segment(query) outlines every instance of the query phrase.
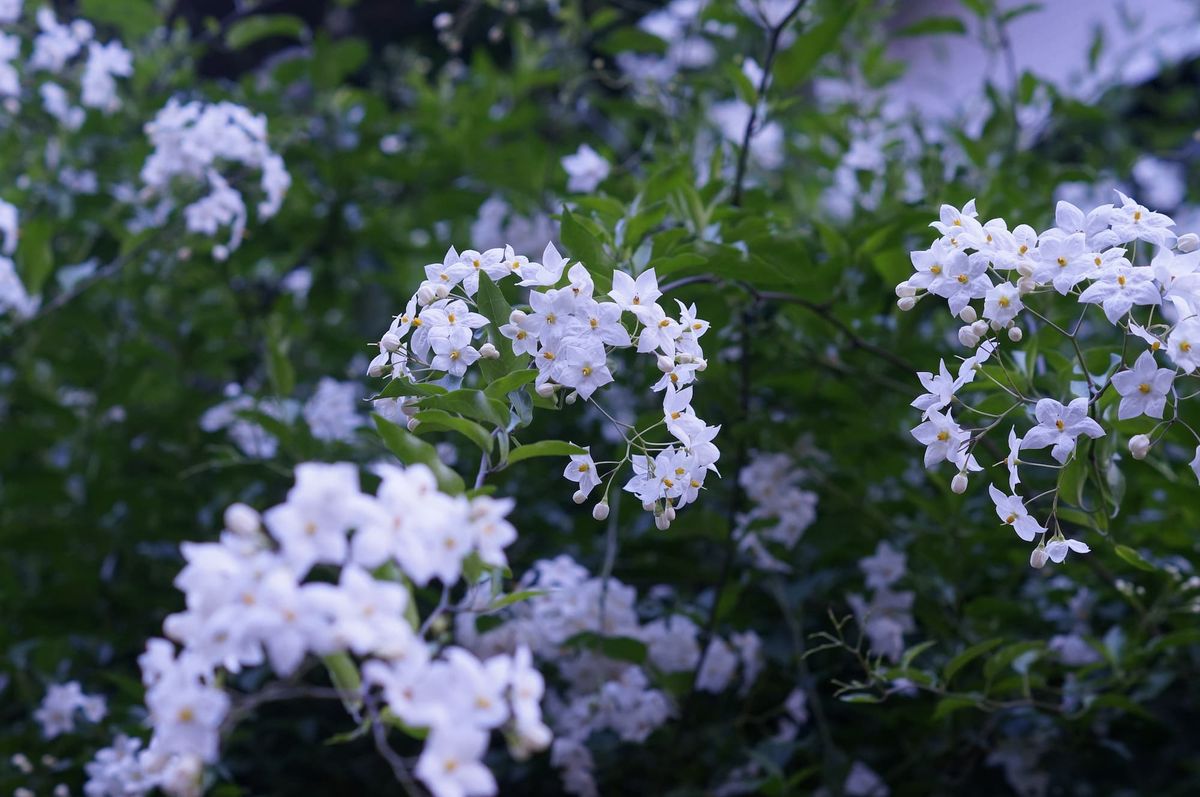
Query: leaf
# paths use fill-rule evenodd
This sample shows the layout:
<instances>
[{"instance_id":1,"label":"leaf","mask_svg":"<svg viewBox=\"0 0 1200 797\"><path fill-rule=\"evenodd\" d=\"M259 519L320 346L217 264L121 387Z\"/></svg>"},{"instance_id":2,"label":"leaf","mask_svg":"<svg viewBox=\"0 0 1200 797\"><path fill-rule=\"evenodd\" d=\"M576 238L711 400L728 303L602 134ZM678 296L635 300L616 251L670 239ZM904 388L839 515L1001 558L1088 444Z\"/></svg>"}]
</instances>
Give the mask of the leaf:
<instances>
[{"instance_id":1,"label":"leaf","mask_svg":"<svg viewBox=\"0 0 1200 797\"><path fill-rule=\"evenodd\" d=\"M290 343L284 336L282 329L282 319L277 316L273 316L268 323L266 340L267 348L267 360L268 378L276 395L280 397L287 397L291 395L294 389L295 377L293 367L287 355Z\"/></svg>"},{"instance_id":2,"label":"leaf","mask_svg":"<svg viewBox=\"0 0 1200 797\"><path fill-rule=\"evenodd\" d=\"M970 698L955 696L949 696L940 700L934 710L933 715L933 720L940 720L961 709L976 707L976 702Z\"/></svg>"},{"instance_id":3,"label":"leaf","mask_svg":"<svg viewBox=\"0 0 1200 797\"><path fill-rule=\"evenodd\" d=\"M80 15L96 24L110 25L120 31L126 44L132 46L133 41L139 39L157 29L161 23L161 17L152 0L82 0L79 7Z\"/></svg>"},{"instance_id":4,"label":"leaf","mask_svg":"<svg viewBox=\"0 0 1200 797\"><path fill-rule=\"evenodd\" d=\"M570 647L580 647L595 650L612 659L640 664L647 658L647 646L640 640L629 637L601 635L590 631L585 631L574 635L567 640L565 644Z\"/></svg>"},{"instance_id":5,"label":"leaf","mask_svg":"<svg viewBox=\"0 0 1200 797\"><path fill-rule=\"evenodd\" d=\"M490 454L492 447L492 436L488 431L478 424L465 418L453 415L442 410L431 409L417 412L413 417L419 422L416 428L418 434L427 431L436 431L447 430L456 432L466 437L486 454Z\"/></svg>"},{"instance_id":6,"label":"leaf","mask_svg":"<svg viewBox=\"0 0 1200 797\"><path fill-rule=\"evenodd\" d=\"M483 388L483 392L488 396L495 399L502 399L509 393L535 380L537 376L537 370L530 368L524 368L491 381Z\"/></svg>"},{"instance_id":7,"label":"leaf","mask_svg":"<svg viewBox=\"0 0 1200 797\"><path fill-rule=\"evenodd\" d=\"M441 461L434 446L422 440L396 424L375 414L374 421L385 446L406 465L423 464L432 470L442 491L457 495L464 491L465 485L461 477Z\"/></svg>"},{"instance_id":8,"label":"leaf","mask_svg":"<svg viewBox=\"0 0 1200 797\"><path fill-rule=\"evenodd\" d=\"M1132 548L1124 545L1116 545L1114 549L1116 554L1127 563L1141 570L1149 572L1154 572L1158 569L1143 557L1139 552Z\"/></svg>"},{"instance_id":9,"label":"leaf","mask_svg":"<svg viewBox=\"0 0 1200 797\"><path fill-rule=\"evenodd\" d=\"M423 409L436 409L461 415L491 424L500 428L507 427L510 414L508 407L497 399L491 398L481 391L470 389L460 389L448 393L424 398L418 404Z\"/></svg>"},{"instance_id":10,"label":"leaf","mask_svg":"<svg viewBox=\"0 0 1200 797\"><path fill-rule=\"evenodd\" d=\"M357 666L348 654L344 651L323 656L322 661L330 676L331 681L342 697L343 703L352 714L357 714L356 708L360 702L361 686L361 679Z\"/></svg>"},{"instance_id":11,"label":"leaf","mask_svg":"<svg viewBox=\"0 0 1200 797\"><path fill-rule=\"evenodd\" d=\"M508 459L509 465L528 459L536 457L578 455L587 453L586 449L575 444L563 441L549 440L547 441L540 441L517 447L511 450Z\"/></svg>"},{"instance_id":12,"label":"leaf","mask_svg":"<svg viewBox=\"0 0 1200 797\"><path fill-rule=\"evenodd\" d=\"M853 692L839 696L839 700L850 703L879 703L883 700L877 695L865 692Z\"/></svg>"},{"instance_id":13,"label":"leaf","mask_svg":"<svg viewBox=\"0 0 1200 797\"><path fill-rule=\"evenodd\" d=\"M602 243L580 222L579 218L564 208L561 216L560 229L562 243L572 257L583 263L595 281L598 290L605 291L611 286L611 271L604 270L609 260L604 256Z\"/></svg>"},{"instance_id":14,"label":"leaf","mask_svg":"<svg viewBox=\"0 0 1200 797\"><path fill-rule=\"evenodd\" d=\"M423 396L440 396L449 392L446 388L432 383L418 383L404 377L399 377L391 379L381 392L371 399L374 400L388 398Z\"/></svg>"},{"instance_id":15,"label":"leaf","mask_svg":"<svg viewBox=\"0 0 1200 797\"><path fill-rule=\"evenodd\" d=\"M967 30L965 24L959 18L948 16L931 16L910 25L899 31L897 35L903 37L909 37L927 35L956 34L965 34Z\"/></svg>"},{"instance_id":16,"label":"leaf","mask_svg":"<svg viewBox=\"0 0 1200 797\"><path fill-rule=\"evenodd\" d=\"M272 14L270 15L254 15L241 20L228 29L225 39L227 46L234 50L241 49L261 40L272 37L281 37L295 39L304 39L308 27L302 18L287 14Z\"/></svg>"},{"instance_id":17,"label":"leaf","mask_svg":"<svg viewBox=\"0 0 1200 797\"><path fill-rule=\"evenodd\" d=\"M547 594L545 590L524 590L499 597L487 607L486 611L490 612L494 612L517 603Z\"/></svg>"},{"instance_id":18,"label":"leaf","mask_svg":"<svg viewBox=\"0 0 1200 797\"><path fill-rule=\"evenodd\" d=\"M779 83L785 86L794 86L806 80L822 57L835 48L843 32L858 8L859 3L845 0L828 10L828 15L812 28L796 38L793 44L780 54L773 71Z\"/></svg>"},{"instance_id":19,"label":"leaf","mask_svg":"<svg viewBox=\"0 0 1200 797\"><path fill-rule=\"evenodd\" d=\"M494 381L512 372L525 368L529 360L528 355L516 355L513 351L511 342L499 334L498 328L507 323L512 312L512 308L495 282L485 273L480 272L479 277L479 286L476 296L476 301L479 311L492 322L486 329L490 341L496 348L500 356L495 359L482 358L478 361L484 377L490 381Z\"/></svg>"},{"instance_id":20,"label":"leaf","mask_svg":"<svg viewBox=\"0 0 1200 797\"><path fill-rule=\"evenodd\" d=\"M909 669L913 660L923 652L936 644L936 640L927 640L911 647L904 653L900 664L900 668L905 670Z\"/></svg>"},{"instance_id":21,"label":"leaf","mask_svg":"<svg viewBox=\"0 0 1200 797\"><path fill-rule=\"evenodd\" d=\"M942 677L947 686L956 674L975 659L987 653L1002 643L1002 638L994 638L977 643L967 648L952 658L944 667Z\"/></svg>"},{"instance_id":22,"label":"leaf","mask_svg":"<svg viewBox=\"0 0 1200 797\"><path fill-rule=\"evenodd\" d=\"M1006 646L989 658L984 667L985 677L989 683L994 680L996 676L1023 654L1037 650L1041 650L1044 646L1042 642L1032 640L1014 643Z\"/></svg>"}]
</instances>

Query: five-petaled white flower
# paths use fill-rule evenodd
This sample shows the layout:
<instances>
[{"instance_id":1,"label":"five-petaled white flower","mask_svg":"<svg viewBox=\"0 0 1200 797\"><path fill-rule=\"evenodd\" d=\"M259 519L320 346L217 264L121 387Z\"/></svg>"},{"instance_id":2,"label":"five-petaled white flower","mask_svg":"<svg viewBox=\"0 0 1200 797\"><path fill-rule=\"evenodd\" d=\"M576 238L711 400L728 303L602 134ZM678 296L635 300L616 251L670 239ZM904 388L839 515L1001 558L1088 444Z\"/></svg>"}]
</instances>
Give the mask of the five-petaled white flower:
<instances>
[{"instance_id":1,"label":"five-petaled white flower","mask_svg":"<svg viewBox=\"0 0 1200 797\"><path fill-rule=\"evenodd\" d=\"M1017 495L1007 496L993 485L989 485L989 494L995 506L997 514L1005 525L1010 525L1021 539L1027 541L1032 541L1036 535L1047 531L1028 511L1023 500Z\"/></svg>"},{"instance_id":2,"label":"five-petaled white flower","mask_svg":"<svg viewBox=\"0 0 1200 797\"><path fill-rule=\"evenodd\" d=\"M1111 381L1114 387L1122 397L1118 410L1118 418L1123 420L1143 415L1162 419L1166 401L1166 394L1170 391L1174 381L1175 372L1170 369L1158 368L1152 353L1148 351L1141 354L1132 368L1112 375Z\"/></svg>"},{"instance_id":3,"label":"five-petaled white flower","mask_svg":"<svg viewBox=\"0 0 1200 797\"><path fill-rule=\"evenodd\" d=\"M1094 439L1103 436L1105 432L1096 421L1088 417L1088 399L1079 397L1065 406L1056 400L1046 398L1038 401L1035 408L1035 416L1040 423L1026 434L1021 444L1021 449L1038 449L1053 446L1051 454L1059 463L1065 463L1075 449L1077 437L1082 434Z\"/></svg>"}]
</instances>

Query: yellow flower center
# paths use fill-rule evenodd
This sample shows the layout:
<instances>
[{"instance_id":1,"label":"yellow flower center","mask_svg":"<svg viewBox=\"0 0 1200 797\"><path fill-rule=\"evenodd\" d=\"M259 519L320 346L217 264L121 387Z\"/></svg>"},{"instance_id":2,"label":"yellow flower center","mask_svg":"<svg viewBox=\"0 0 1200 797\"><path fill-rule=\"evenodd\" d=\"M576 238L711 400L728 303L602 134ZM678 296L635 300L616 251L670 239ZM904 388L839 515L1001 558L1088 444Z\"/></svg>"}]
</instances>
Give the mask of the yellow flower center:
<instances>
[{"instance_id":1,"label":"yellow flower center","mask_svg":"<svg viewBox=\"0 0 1200 797\"><path fill-rule=\"evenodd\" d=\"M1140 383L1138 389L1141 393L1146 394L1150 392L1151 388L1149 384L1145 383Z\"/></svg>"},{"instance_id":2,"label":"yellow flower center","mask_svg":"<svg viewBox=\"0 0 1200 797\"><path fill-rule=\"evenodd\" d=\"M452 350L449 354L449 358L453 361L460 359L460 354L458 350Z\"/></svg>"},{"instance_id":3,"label":"yellow flower center","mask_svg":"<svg viewBox=\"0 0 1200 797\"><path fill-rule=\"evenodd\" d=\"M943 442L949 440L950 434L946 431L941 431L937 433L936 439Z\"/></svg>"},{"instance_id":4,"label":"yellow flower center","mask_svg":"<svg viewBox=\"0 0 1200 797\"><path fill-rule=\"evenodd\" d=\"M1022 244L1019 248L1018 253L1021 255L1025 255L1028 251L1028 245Z\"/></svg>"},{"instance_id":5,"label":"yellow flower center","mask_svg":"<svg viewBox=\"0 0 1200 797\"><path fill-rule=\"evenodd\" d=\"M1142 219L1142 215L1141 211L1135 211L1133 214L1133 221L1136 223Z\"/></svg>"},{"instance_id":6,"label":"yellow flower center","mask_svg":"<svg viewBox=\"0 0 1200 797\"><path fill-rule=\"evenodd\" d=\"M1063 420L1059 418L1055 423L1056 428L1060 431L1062 431L1066 428Z\"/></svg>"},{"instance_id":7,"label":"yellow flower center","mask_svg":"<svg viewBox=\"0 0 1200 797\"><path fill-rule=\"evenodd\" d=\"M1127 282L1127 278L1123 275L1117 277L1118 284L1123 288Z\"/></svg>"},{"instance_id":8,"label":"yellow flower center","mask_svg":"<svg viewBox=\"0 0 1200 797\"><path fill-rule=\"evenodd\" d=\"M930 267L930 273L935 274L939 274L942 272L942 268L939 264L935 264Z\"/></svg>"},{"instance_id":9,"label":"yellow flower center","mask_svg":"<svg viewBox=\"0 0 1200 797\"><path fill-rule=\"evenodd\" d=\"M590 376L594 370L589 366L583 366L581 369L581 373L585 378Z\"/></svg>"},{"instance_id":10,"label":"yellow flower center","mask_svg":"<svg viewBox=\"0 0 1200 797\"><path fill-rule=\"evenodd\" d=\"M1016 516L1015 514L1009 514L1004 521L1007 524L1012 524L1015 522Z\"/></svg>"},{"instance_id":11,"label":"yellow flower center","mask_svg":"<svg viewBox=\"0 0 1200 797\"><path fill-rule=\"evenodd\" d=\"M962 284L966 284L968 281L968 276L965 274L959 274L956 280Z\"/></svg>"},{"instance_id":12,"label":"yellow flower center","mask_svg":"<svg viewBox=\"0 0 1200 797\"><path fill-rule=\"evenodd\" d=\"M1057 262L1060 267L1065 267L1067 264L1067 259L1061 256L1057 258Z\"/></svg>"},{"instance_id":13,"label":"yellow flower center","mask_svg":"<svg viewBox=\"0 0 1200 797\"><path fill-rule=\"evenodd\" d=\"M1005 296L1001 296L998 300L998 305L1003 308L1008 308L1010 305L1010 299Z\"/></svg>"}]
</instances>

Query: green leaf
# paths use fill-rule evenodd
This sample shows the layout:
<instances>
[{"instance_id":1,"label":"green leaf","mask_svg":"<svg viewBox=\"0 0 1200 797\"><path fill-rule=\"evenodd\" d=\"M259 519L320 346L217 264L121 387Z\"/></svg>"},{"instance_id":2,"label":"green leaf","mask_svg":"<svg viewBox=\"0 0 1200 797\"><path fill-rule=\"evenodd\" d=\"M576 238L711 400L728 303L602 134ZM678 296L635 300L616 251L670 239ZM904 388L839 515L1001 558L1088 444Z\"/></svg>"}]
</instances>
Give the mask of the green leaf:
<instances>
[{"instance_id":1,"label":"green leaf","mask_svg":"<svg viewBox=\"0 0 1200 797\"><path fill-rule=\"evenodd\" d=\"M491 612L497 611L511 605L547 594L545 590L523 590L506 595L500 596L487 607L486 611Z\"/></svg>"},{"instance_id":2,"label":"green leaf","mask_svg":"<svg viewBox=\"0 0 1200 797\"><path fill-rule=\"evenodd\" d=\"M510 452L507 462L511 465L530 458L552 456L567 456L583 454L587 453L586 449L569 442L553 440L548 440L531 443L514 448Z\"/></svg>"},{"instance_id":3,"label":"green leaf","mask_svg":"<svg viewBox=\"0 0 1200 797\"><path fill-rule=\"evenodd\" d=\"M428 431L438 431L447 430L456 432L464 436L478 447L485 453L490 454L492 447L492 436L488 431L478 424L465 418L453 415L442 410L431 409L419 411L413 416L419 423L415 430L419 434Z\"/></svg>"},{"instance_id":4,"label":"green leaf","mask_svg":"<svg viewBox=\"0 0 1200 797\"><path fill-rule=\"evenodd\" d=\"M976 701L970 698L957 696L949 696L940 700L936 706L933 715L933 720L940 720L961 709L974 707L977 705Z\"/></svg>"},{"instance_id":5,"label":"green leaf","mask_svg":"<svg viewBox=\"0 0 1200 797\"><path fill-rule=\"evenodd\" d=\"M1030 640L1011 644L1003 648L987 660L984 669L985 677L989 683L1016 659L1023 654L1031 651L1043 649L1044 643Z\"/></svg>"},{"instance_id":6,"label":"green leaf","mask_svg":"<svg viewBox=\"0 0 1200 797\"><path fill-rule=\"evenodd\" d=\"M493 380L483 388L483 392L488 396L495 399L502 399L509 393L535 380L537 376L537 370L530 368L524 368Z\"/></svg>"},{"instance_id":7,"label":"green leaf","mask_svg":"<svg viewBox=\"0 0 1200 797\"><path fill-rule=\"evenodd\" d=\"M1149 572L1154 572L1158 569L1143 557L1139 552L1132 548L1124 545L1116 545L1114 549L1116 554L1127 563L1141 570Z\"/></svg>"},{"instance_id":8,"label":"green leaf","mask_svg":"<svg viewBox=\"0 0 1200 797\"><path fill-rule=\"evenodd\" d=\"M838 699L844 702L851 703L879 703L883 700L877 695L865 692L852 692L841 695Z\"/></svg>"},{"instance_id":9,"label":"green leaf","mask_svg":"<svg viewBox=\"0 0 1200 797\"><path fill-rule=\"evenodd\" d=\"M45 218L33 218L22 222L20 233L20 244L15 255L16 265L26 289L31 296L41 293L44 283L54 270L54 257L52 249L54 230L53 221Z\"/></svg>"},{"instance_id":10,"label":"green leaf","mask_svg":"<svg viewBox=\"0 0 1200 797\"><path fill-rule=\"evenodd\" d=\"M282 331L282 318L273 315L267 326L267 360L268 378L276 395L280 397L289 397L293 392L295 385L295 376L293 367L288 356L288 351L290 344Z\"/></svg>"},{"instance_id":11,"label":"green leaf","mask_svg":"<svg viewBox=\"0 0 1200 797\"><path fill-rule=\"evenodd\" d=\"M931 16L910 25L899 31L898 36L905 37L928 35L955 34L963 34L967 32L965 24L959 18L948 16Z\"/></svg>"},{"instance_id":12,"label":"green leaf","mask_svg":"<svg viewBox=\"0 0 1200 797\"><path fill-rule=\"evenodd\" d=\"M381 392L372 398L372 400L387 398L428 396L441 396L449 392L446 388L432 383L418 383L404 377L399 377L391 379Z\"/></svg>"},{"instance_id":13,"label":"green leaf","mask_svg":"<svg viewBox=\"0 0 1200 797\"><path fill-rule=\"evenodd\" d=\"M290 14L273 14L269 15L254 15L241 20L229 28L225 38L228 48L235 50L243 48L258 41L271 37L281 37L295 39L304 39L307 31L307 26L303 19Z\"/></svg>"},{"instance_id":14,"label":"green leaf","mask_svg":"<svg viewBox=\"0 0 1200 797\"><path fill-rule=\"evenodd\" d=\"M806 80L821 58L836 47L843 32L858 9L859 3L845 0L830 8L827 16L809 30L797 37L794 43L779 55L773 71L779 83L784 86L794 86Z\"/></svg>"},{"instance_id":15,"label":"green leaf","mask_svg":"<svg viewBox=\"0 0 1200 797\"><path fill-rule=\"evenodd\" d=\"M904 653L900 665L900 669L908 669L911 665L912 661L923 652L937 643L937 640L927 640L911 647Z\"/></svg>"},{"instance_id":16,"label":"green leaf","mask_svg":"<svg viewBox=\"0 0 1200 797\"><path fill-rule=\"evenodd\" d=\"M640 664L645 661L647 654L647 647L642 641L629 637L601 635L590 631L585 631L574 635L565 641L565 645L569 647L580 647L595 650L612 659Z\"/></svg>"},{"instance_id":17,"label":"green leaf","mask_svg":"<svg viewBox=\"0 0 1200 797\"><path fill-rule=\"evenodd\" d=\"M972 661L985 654L1001 644L1003 640L999 638L993 638L978 643L967 648L955 656L945 665L942 675L944 682L948 685L954 676Z\"/></svg>"},{"instance_id":18,"label":"green leaf","mask_svg":"<svg viewBox=\"0 0 1200 797\"><path fill-rule=\"evenodd\" d=\"M341 693L343 702L349 709L357 706L360 702L361 686L361 679L357 666L347 652L339 652L323 656L322 660L336 689Z\"/></svg>"},{"instance_id":19,"label":"green leaf","mask_svg":"<svg viewBox=\"0 0 1200 797\"><path fill-rule=\"evenodd\" d=\"M508 407L497 399L491 398L481 391L470 389L460 389L451 392L421 399L419 404L422 409L434 409L454 413L488 423L501 428L507 427L510 414Z\"/></svg>"},{"instance_id":20,"label":"green leaf","mask_svg":"<svg viewBox=\"0 0 1200 797\"><path fill-rule=\"evenodd\" d=\"M442 491L457 495L464 491L465 485L461 477L441 461L434 446L420 439L403 428L375 414L374 420L382 440L387 448L405 464L424 464L432 470Z\"/></svg>"},{"instance_id":21,"label":"green leaf","mask_svg":"<svg viewBox=\"0 0 1200 797\"><path fill-rule=\"evenodd\" d=\"M561 239L570 256L582 262L592 276L598 289L605 291L611 284L611 271L604 269L609 260L604 256L603 245L600 240L581 223L579 218L564 208L561 217Z\"/></svg>"},{"instance_id":22,"label":"green leaf","mask_svg":"<svg viewBox=\"0 0 1200 797\"><path fill-rule=\"evenodd\" d=\"M82 0L79 6L79 14L95 24L110 25L120 31L122 40L132 48L132 42L143 37L158 28L162 19L152 0Z\"/></svg>"},{"instance_id":23,"label":"green leaf","mask_svg":"<svg viewBox=\"0 0 1200 797\"><path fill-rule=\"evenodd\" d=\"M479 277L479 286L476 296L478 311L492 322L487 328L489 339L501 356L495 359L482 358L478 361L484 377L490 381L494 381L515 371L521 370L527 366L529 359L528 355L516 355L513 351L512 342L504 338L498 332L499 327L507 323L512 312L512 308L495 282L485 273L480 272Z\"/></svg>"}]
</instances>

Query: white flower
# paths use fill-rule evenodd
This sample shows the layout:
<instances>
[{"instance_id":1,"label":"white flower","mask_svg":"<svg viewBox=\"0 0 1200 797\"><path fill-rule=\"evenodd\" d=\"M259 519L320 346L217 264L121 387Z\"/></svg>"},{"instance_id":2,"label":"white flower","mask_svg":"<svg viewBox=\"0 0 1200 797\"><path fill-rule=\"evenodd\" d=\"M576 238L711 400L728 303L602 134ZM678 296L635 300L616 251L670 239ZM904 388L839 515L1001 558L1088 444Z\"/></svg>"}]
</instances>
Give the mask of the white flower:
<instances>
[{"instance_id":1,"label":"white flower","mask_svg":"<svg viewBox=\"0 0 1200 797\"><path fill-rule=\"evenodd\" d=\"M1060 563L1065 560L1068 552L1073 551L1079 553L1089 553L1091 548L1081 541L1072 539L1054 539L1046 545L1046 553L1051 562Z\"/></svg>"},{"instance_id":2,"label":"white flower","mask_svg":"<svg viewBox=\"0 0 1200 797\"><path fill-rule=\"evenodd\" d=\"M1165 368L1158 368L1152 353L1148 351L1141 354L1132 368L1114 374L1111 379L1113 386L1122 397L1118 411L1118 418L1122 420L1136 417L1144 414L1153 418L1162 418L1166 400L1166 394L1171 390L1176 372Z\"/></svg>"},{"instance_id":3,"label":"white flower","mask_svg":"<svg viewBox=\"0 0 1200 797\"><path fill-rule=\"evenodd\" d=\"M470 331L464 328L451 328L449 334L431 337L431 344L435 355L429 366L436 371L443 371L453 377L462 377L470 365L479 360L481 356L478 350L469 345L471 338Z\"/></svg>"},{"instance_id":4,"label":"white flower","mask_svg":"<svg viewBox=\"0 0 1200 797\"><path fill-rule=\"evenodd\" d=\"M1195 454L1189 465L1199 481L1200 479L1200 446L1198 446L1195 452Z\"/></svg>"},{"instance_id":5,"label":"white flower","mask_svg":"<svg viewBox=\"0 0 1200 797\"><path fill-rule=\"evenodd\" d=\"M958 464L963 460L965 447L970 438L970 434L961 428L954 420L951 412L942 413L932 409L927 414L927 419L911 431L912 436L925 446L924 467L929 468L943 460Z\"/></svg>"},{"instance_id":6,"label":"white flower","mask_svg":"<svg viewBox=\"0 0 1200 797\"><path fill-rule=\"evenodd\" d=\"M1084 233L1076 233L1067 236L1044 238L1039 245L1037 252L1037 263L1033 275L1034 279L1041 283L1052 283L1058 293L1065 295L1079 282L1091 275L1095 268L1086 245Z\"/></svg>"},{"instance_id":7,"label":"white flower","mask_svg":"<svg viewBox=\"0 0 1200 797\"><path fill-rule=\"evenodd\" d=\"M579 491L586 496L601 483L597 473L596 466L589 453L581 455L572 455L568 464L565 468L563 474L565 478L579 485Z\"/></svg>"},{"instance_id":8,"label":"white flower","mask_svg":"<svg viewBox=\"0 0 1200 797\"><path fill-rule=\"evenodd\" d=\"M132 55L118 41L103 45L92 41L88 46L88 58L81 82L82 91L81 101L84 106L96 108L108 113L121 106L117 96L115 76L127 77L132 74Z\"/></svg>"},{"instance_id":9,"label":"white flower","mask_svg":"<svg viewBox=\"0 0 1200 797\"><path fill-rule=\"evenodd\" d=\"M1080 303L1101 303L1109 322L1116 324L1136 305L1157 305L1161 303L1161 295L1148 267L1116 266L1101 273L1096 282L1083 291L1079 298Z\"/></svg>"},{"instance_id":10,"label":"white flower","mask_svg":"<svg viewBox=\"0 0 1200 797\"><path fill-rule=\"evenodd\" d=\"M1194 318L1189 318L1182 321L1172 330L1167 339L1167 348L1168 354L1177 366L1187 373L1191 373L1200 367L1200 319Z\"/></svg>"},{"instance_id":11,"label":"white flower","mask_svg":"<svg viewBox=\"0 0 1200 797\"><path fill-rule=\"evenodd\" d=\"M1013 321L1023 308L1023 304L1018 289L1009 282L1001 282L988 290L984 298L983 318L1001 325L1006 325Z\"/></svg>"},{"instance_id":12,"label":"white flower","mask_svg":"<svg viewBox=\"0 0 1200 797\"><path fill-rule=\"evenodd\" d=\"M654 304L662 294L658 287L657 277L653 267L634 278L622 271L613 271L613 287L609 294L622 309L637 313Z\"/></svg>"},{"instance_id":13,"label":"white flower","mask_svg":"<svg viewBox=\"0 0 1200 797\"><path fill-rule=\"evenodd\" d=\"M1065 463L1075 449L1077 437L1082 434L1094 439L1103 436L1105 432L1096 421L1088 417L1088 402L1086 398L1077 398L1065 406L1056 400L1046 398L1038 401L1035 407L1035 416L1040 423L1026 434L1021 444L1021 449L1038 449L1053 446L1051 454L1059 463Z\"/></svg>"},{"instance_id":14,"label":"white flower","mask_svg":"<svg viewBox=\"0 0 1200 797\"><path fill-rule=\"evenodd\" d=\"M996 512L1004 524L1012 526L1014 530L1021 539L1027 541L1032 541L1036 535L1047 531L1028 512L1022 499L1018 495L1007 496L993 485L989 485L989 494L995 506Z\"/></svg>"},{"instance_id":15,"label":"white flower","mask_svg":"<svg viewBox=\"0 0 1200 797\"><path fill-rule=\"evenodd\" d=\"M493 774L480 761L488 746L488 736L486 732L463 726L447 726L434 729L429 735L414 772L430 790L434 797L484 797L497 793L497 786Z\"/></svg>"},{"instance_id":16,"label":"white flower","mask_svg":"<svg viewBox=\"0 0 1200 797\"><path fill-rule=\"evenodd\" d=\"M985 297L993 286L986 273L987 265L984 260L973 260L964 256L951 258L947 263L942 278L934 280L930 286L930 292L947 299L952 315L959 315L971 300Z\"/></svg>"},{"instance_id":17,"label":"white flower","mask_svg":"<svg viewBox=\"0 0 1200 797\"><path fill-rule=\"evenodd\" d=\"M598 185L606 179L610 172L610 166L608 162L587 144L582 144L574 154L563 157L561 162L569 177L568 186L568 191L577 193L594 191Z\"/></svg>"},{"instance_id":18,"label":"white flower","mask_svg":"<svg viewBox=\"0 0 1200 797\"><path fill-rule=\"evenodd\" d=\"M1122 242L1140 240L1160 246L1173 246L1177 236L1168 228L1174 225L1174 221L1166 215L1150 211L1130 198L1118 191L1117 193L1122 202L1121 206L1113 208L1110 219L1110 223L1112 230Z\"/></svg>"}]
</instances>

